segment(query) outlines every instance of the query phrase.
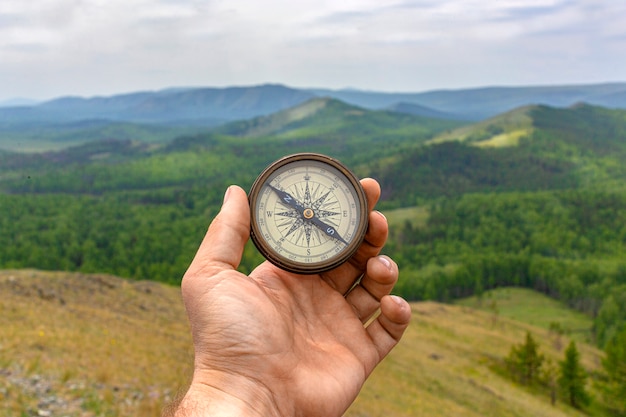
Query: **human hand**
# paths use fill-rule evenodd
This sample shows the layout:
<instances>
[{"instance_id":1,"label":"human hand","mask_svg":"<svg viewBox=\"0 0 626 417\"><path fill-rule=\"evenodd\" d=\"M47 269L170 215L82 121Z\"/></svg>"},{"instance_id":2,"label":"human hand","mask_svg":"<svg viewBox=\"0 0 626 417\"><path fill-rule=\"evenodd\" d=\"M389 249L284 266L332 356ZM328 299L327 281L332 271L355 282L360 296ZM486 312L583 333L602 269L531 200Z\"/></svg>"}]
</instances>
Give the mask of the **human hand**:
<instances>
[{"instance_id":1,"label":"human hand","mask_svg":"<svg viewBox=\"0 0 626 417\"><path fill-rule=\"evenodd\" d=\"M250 230L249 207L245 191L237 186L228 187L221 210L212 223L182 282L182 294L191 325L195 351L194 372L190 388L176 411L176 416L340 416L348 408L375 367L399 341L409 322L411 308L402 298L388 295L397 281L398 269L392 260L379 254L387 238L388 227L384 215L372 210L380 195L379 184L370 178L361 181L369 202L369 226L363 244L348 262L330 271L317 275L298 275L284 271L265 261L248 276L237 271ZM380 315L365 327L363 326L380 308ZM357 279L363 275L362 282L348 293Z\"/></svg>"}]
</instances>

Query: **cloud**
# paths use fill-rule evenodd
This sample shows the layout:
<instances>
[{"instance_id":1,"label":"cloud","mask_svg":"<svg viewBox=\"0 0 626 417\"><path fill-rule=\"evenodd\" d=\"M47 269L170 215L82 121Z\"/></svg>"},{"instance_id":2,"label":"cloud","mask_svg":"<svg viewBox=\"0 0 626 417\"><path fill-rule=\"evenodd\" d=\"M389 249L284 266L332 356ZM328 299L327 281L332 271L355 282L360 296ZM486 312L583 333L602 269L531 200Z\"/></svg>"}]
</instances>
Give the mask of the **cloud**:
<instances>
[{"instance_id":1,"label":"cloud","mask_svg":"<svg viewBox=\"0 0 626 417\"><path fill-rule=\"evenodd\" d=\"M450 87L493 84L545 83L567 80L617 79L625 74L626 3L592 0L347 0L263 0L132 0L3 0L0 6L0 92L21 96L53 95L64 92L85 94L182 85L209 85L250 84L269 81L298 85L337 87L349 85L371 89L416 90L433 87Z\"/></svg>"}]
</instances>

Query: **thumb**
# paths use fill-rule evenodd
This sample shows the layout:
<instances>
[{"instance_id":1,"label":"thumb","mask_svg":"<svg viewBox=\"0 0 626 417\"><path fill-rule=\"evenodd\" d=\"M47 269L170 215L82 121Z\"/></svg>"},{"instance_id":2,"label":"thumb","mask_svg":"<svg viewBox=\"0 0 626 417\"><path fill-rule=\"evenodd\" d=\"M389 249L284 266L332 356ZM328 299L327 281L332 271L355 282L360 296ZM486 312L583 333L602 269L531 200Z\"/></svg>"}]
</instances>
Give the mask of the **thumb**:
<instances>
[{"instance_id":1,"label":"thumb","mask_svg":"<svg viewBox=\"0 0 626 417\"><path fill-rule=\"evenodd\" d=\"M241 260L245 244L249 238L250 230L250 213L246 192L238 186L230 186L225 193L224 200L221 210L212 222L186 274L207 276L211 276L223 270L234 269L238 267Z\"/></svg>"}]
</instances>

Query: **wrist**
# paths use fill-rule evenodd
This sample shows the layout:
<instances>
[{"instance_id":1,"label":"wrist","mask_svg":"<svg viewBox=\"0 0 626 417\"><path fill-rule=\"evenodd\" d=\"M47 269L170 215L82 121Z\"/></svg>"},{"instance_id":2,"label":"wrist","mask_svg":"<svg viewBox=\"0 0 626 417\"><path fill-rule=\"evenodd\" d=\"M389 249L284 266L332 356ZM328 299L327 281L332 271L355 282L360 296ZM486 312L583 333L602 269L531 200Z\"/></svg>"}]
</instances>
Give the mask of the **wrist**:
<instances>
[{"instance_id":1,"label":"wrist","mask_svg":"<svg viewBox=\"0 0 626 417\"><path fill-rule=\"evenodd\" d=\"M202 416L221 417L239 416L244 417L282 417L272 395L264 386L257 381L251 380L245 377L229 375L215 371L208 371L199 376L195 374L190 387L174 413L173 417L198 417Z\"/></svg>"}]
</instances>

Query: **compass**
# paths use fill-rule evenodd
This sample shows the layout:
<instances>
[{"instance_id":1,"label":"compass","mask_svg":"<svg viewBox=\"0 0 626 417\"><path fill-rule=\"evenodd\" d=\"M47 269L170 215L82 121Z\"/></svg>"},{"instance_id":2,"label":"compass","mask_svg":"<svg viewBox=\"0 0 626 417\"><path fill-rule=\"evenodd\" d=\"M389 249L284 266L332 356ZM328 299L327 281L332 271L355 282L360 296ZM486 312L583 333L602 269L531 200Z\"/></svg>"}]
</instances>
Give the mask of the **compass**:
<instances>
[{"instance_id":1,"label":"compass","mask_svg":"<svg viewBox=\"0 0 626 417\"><path fill-rule=\"evenodd\" d=\"M337 160L324 155L313 153L298 153L283 158L273 163L262 172L251 187L249 194L251 217L251 239L264 257L277 266L288 271L301 274L315 274L329 270L347 261L356 251L362 242L368 225L367 199L359 181L352 172Z\"/></svg>"}]
</instances>

